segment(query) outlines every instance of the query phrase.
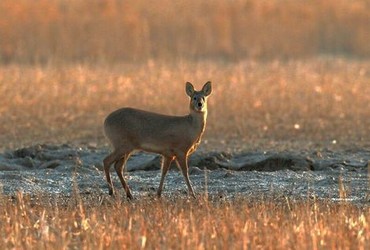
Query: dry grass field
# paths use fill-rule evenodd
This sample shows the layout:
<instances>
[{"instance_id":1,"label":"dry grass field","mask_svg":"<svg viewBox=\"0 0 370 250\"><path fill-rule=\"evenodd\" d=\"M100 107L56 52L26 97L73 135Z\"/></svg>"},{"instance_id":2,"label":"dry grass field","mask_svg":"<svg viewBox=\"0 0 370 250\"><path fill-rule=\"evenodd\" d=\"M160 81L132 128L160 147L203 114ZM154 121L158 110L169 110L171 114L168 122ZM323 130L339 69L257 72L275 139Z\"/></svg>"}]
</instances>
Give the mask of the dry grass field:
<instances>
[{"instance_id":1,"label":"dry grass field","mask_svg":"<svg viewBox=\"0 0 370 250\"><path fill-rule=\"evenodd\" d=\"M288 198L280 201L263 200L255 201L241 198L234 201L226 201L218 199L211 201L204 197L197 200L178 198L159 200L148 198L132 202L105 200L99 203L99 197L88 200L75 197L68 200L60 199L52 201L42 196L33 199L19 194L11 200L6 197L2 197L0 209L0 232L1 236L0 247L4 249L131 249L267 249L368 249L370 242L370 212L368 207L357 207L350 204L334 204L329 202L305 201L293 201Z\"/></svg>"},{"instance_id":2,"label":"dry grass field","mask_svg":"<svg viewBox=\"0 0 370 250\"><path fill-rule=\"evenodd\" d=\"M91 66L72 65L54 66L28 66L10 65L0 67L0 119L1 125L0 142L2 148L10 148L40 142L84 142L102 145L106 143L102 131L102 121L107 114L118 107L131 106L169 114L184 115L188 110L188 99L185 93L185 81L192 81L199 89L206 80L213 80L215 90L209 100L209 116L205 138L217 144L237 138L247 146L256 147L261 143L266 146L276 141L303 141L303 147L308 147L310 143L327 144L335 140L338 145L370 145L370 63L366 61L354 61L341 59L315 58L317 59L282 62L259 62L248 60L236 63L225 63L212 61L171 63L152 61L147 63Z\"/></svg>"},{"instance_id":3,"label":"dry grass field","mask_svg":"<svg viewBox=\"0 0 370 250\"><path fill-rule=\"evenodd\" d=\"M214 89L209 101L209 116L202 146L223 151L248 150L319 150L323 148L357 150L370 150L370 0L309 0L305 1L279 0L264 1L258 0L189 0L185 1L105 0L36 0L0 0L0 151L40 143L52 143L91 144L100 148L108 145L102 133L102 123L105 116L116 108L130 106L173 115L182 115L188 113L188 99L185 93L185 82L190 81L198 88L208 80L212 80ZM311 199L297 200L286 197L279 199L200 197L196 200L172 197L159 200L148 197L130 202L98 195L64 194L60 197L43 194L10 196L2 192L0 196L0 249L9 249L276 249L370 249L370 212L368 204L357 205Z\"/></svg>"}]
</instances>

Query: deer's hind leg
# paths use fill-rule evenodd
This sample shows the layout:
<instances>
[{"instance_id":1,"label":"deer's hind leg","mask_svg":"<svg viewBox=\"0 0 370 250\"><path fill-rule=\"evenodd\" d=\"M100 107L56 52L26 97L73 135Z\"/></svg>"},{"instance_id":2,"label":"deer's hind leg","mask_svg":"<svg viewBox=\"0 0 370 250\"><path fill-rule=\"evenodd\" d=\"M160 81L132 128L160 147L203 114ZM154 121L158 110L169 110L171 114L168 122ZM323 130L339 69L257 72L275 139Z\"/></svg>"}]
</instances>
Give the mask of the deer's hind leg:
<instances>
[{"instance_id":1,"label":"deer's hind leg","mask_svg":"<svg viewBox=\"0 0 370 250\"><path fill-rule=\"evenodd\" d=\"M133 197L131 193L130 189L125 180L123 175L123 171L128 158L129 158L130 154L131 153L127 153L121 158L117 161L116 161L114 166L117 174L125 191L127 196L129 199L133 199Z\"/></svg>"},{"instance_id":2,"label":"deer's hind leg","mask_svg":"<svg viewBox=\"0 0 370 250\"><path fill-rule=\"evenodd\" d=\"M109 195L114 195L114 188L111 177L110 172L110 166L120 160L125 155L125 151L121 149L121 150L116 149L103 160L104 170L107 182L108 182Z\"/></svg>"},{"instance_id":3,"label":"deer's hind leg","mask_svg":"<svg viewBox=\"0 0 370 250\"><path fill-rule=\"evenodd\" d=\"M104 167L104 171L106 176L106 179L108 183L109 195L114 195L114 189L113 184L111 178L110 171L110 167L113 163L114 162L116 157L116 153L114 152L109 155L103 160Z\"/></svg>"}]
</instances>

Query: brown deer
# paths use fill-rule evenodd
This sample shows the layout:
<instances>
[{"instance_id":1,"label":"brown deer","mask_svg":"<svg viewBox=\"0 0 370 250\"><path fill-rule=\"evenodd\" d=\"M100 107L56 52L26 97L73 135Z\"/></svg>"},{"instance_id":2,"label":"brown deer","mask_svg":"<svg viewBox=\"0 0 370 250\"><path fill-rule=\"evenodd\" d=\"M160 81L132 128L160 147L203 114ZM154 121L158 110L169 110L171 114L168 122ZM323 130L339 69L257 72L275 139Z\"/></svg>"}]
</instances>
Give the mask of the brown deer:
<instances>
[{"instance_id":1,"label":"brown deer","mask_svg":"<svg viewBox=\"0 0 370 250\"><path fill-rule=\"evenodd\" d=\"M186 92L190 99L190 113L185 116L171 116L149 112L131 108L124 108L116 110L107 116L104 123L104 131L106 136L113 146L114 150L104 160L104 169L107 181L109 185L109 194L114 196L114 189L109 170L113 162L116 171L128 198L133 199L130 189L123 176L123 172L125 164L133 151L139 150L161 154L162 156L162 173L159 187L157 193L160 198L164 182L164 179L169 169L171 162L175 160L183 175L190 194L194 197L196 197L189 179L188 170L188 158L190 154L194 152L199 144L206 125L207 111L207 98L211 93L212 89L211 82L205 83L201 91L196 91L191 83L186 82Z\"/></svg>"}]
</instances>

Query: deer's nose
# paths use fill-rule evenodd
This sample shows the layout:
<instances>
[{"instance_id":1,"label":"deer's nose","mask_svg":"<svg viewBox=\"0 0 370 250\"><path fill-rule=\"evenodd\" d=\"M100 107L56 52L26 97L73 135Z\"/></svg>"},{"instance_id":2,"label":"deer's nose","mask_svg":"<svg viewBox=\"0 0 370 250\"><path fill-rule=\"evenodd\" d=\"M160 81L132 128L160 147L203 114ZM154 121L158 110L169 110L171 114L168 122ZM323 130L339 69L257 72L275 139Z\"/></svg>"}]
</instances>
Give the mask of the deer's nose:
<instances>
[{"instance_id":1,"label":"deer's nose","mask_svg":"<svg viewBox=\"0 0 370 250\"><path fill-rule=\"evenodd\" d=\"M198 103L198 107L202 107L202 103Z\"/></svg>"}]
</instances>

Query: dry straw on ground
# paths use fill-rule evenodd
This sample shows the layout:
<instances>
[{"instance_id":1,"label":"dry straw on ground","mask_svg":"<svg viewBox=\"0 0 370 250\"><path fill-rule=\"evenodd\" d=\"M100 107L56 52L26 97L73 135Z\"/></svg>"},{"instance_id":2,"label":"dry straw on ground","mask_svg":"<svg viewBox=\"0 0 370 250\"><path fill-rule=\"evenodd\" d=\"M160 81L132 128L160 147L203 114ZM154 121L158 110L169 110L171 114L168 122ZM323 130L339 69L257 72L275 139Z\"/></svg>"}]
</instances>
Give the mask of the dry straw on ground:
<instances>
[{"instance_id":1,"label":"dry straw on ground","mask_svg":"<svg viewBox=\"0 0 370 250\"><path fill-rule=\"evenodd\" d=\"M370 242L369 223L370 215L368 207L358 207L348 204L337 204L315 201L294 201L287 199L279 201L255 201L246 199L209 201L203 199L191 200L180 198L159 200L148 198L130 203L123 201L105 200L101 205L96 197L89 201L76 198L49 200L42 196L32 198L19 194L12 200L2 196L0 207L0 235L1 233L0 248L12 248L63 249L67 248L86 249L139 249L146 248L195 249L222 248L245 249L267 248L280 249L368 249Z\"/></svg>"}]
</instances>

